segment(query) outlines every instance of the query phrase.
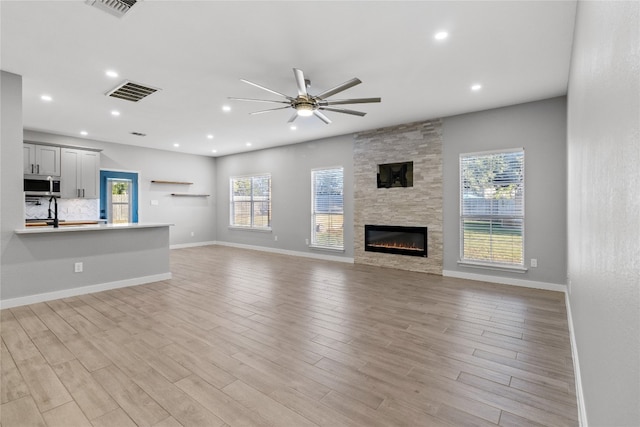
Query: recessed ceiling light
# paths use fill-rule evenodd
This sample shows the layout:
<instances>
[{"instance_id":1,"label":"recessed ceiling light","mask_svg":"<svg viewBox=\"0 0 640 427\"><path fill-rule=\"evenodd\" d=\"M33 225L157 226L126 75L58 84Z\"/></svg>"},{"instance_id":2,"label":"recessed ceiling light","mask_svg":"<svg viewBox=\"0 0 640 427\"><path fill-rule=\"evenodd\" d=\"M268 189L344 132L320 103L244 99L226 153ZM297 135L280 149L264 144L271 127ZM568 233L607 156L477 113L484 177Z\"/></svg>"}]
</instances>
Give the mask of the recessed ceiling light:
<instances>
[{"instance_id":1,"label":"recessed ceiling light","mask_svg":"<svg viewBox=\"0 0 640 427\"><path fill-rule=\"evenodd\" d=\"M46 94L41 96L41 100L49 102L50 101L52 101L52 97L50 95L46 95Z\"/></svg>"},{"instance_id":2,"label":"recessed ceiling light","mask_svg":"<svg viewBox=\"0 0 640 427\"><path fill-rule=\"evenodd\" d=\"M296 130L297 128L297 126L293 125L291 125L290 128L292 130Z\"/></svg>"},{"instance_id":3,"label":"recessed ceiling light","mask_svg":"<svg viewBox=\"0 0 640 427\"><path fill-rule=\"evenodd\" d=\"M111 115L115 116L119 116L120 114L120 112L116 110L112 110L114 111L111 111Z\"/></svg>"},{"instance_id":4,"label":"recessed ceiling light","mask_svg":"<svg viewBox=\"0 0 640 427\"><path fill-rule=\"evenodd\" d=\"M174 143L173 145L174 147L178 147L181 145L177 143Z\"/></svg>"},{"instance_id":5,"label":"recessed ceiling light","mask_svg":"<svg viewBox=\"0 0 640 427\"><path fill-rule=\"evenodd\" d=\"M212 153L217 153L217 151L218 150L214 149L213 148Z\"/></svg>"},{"instance_id":6,"label":"recessed ceiling light","mask_svg":"<svg viewBox=\"0 0 640 427\"><path fill-rule=\"evenodd\" d=\"M215 137L211 134L208 134L207 137L208 139L212 139Z\"/></svg>"},{"instance_id":7,"label":"recessed ceiling light","mask_svg":"<svg viewBox=\"0 0 640 427\"><path fill-rule=\"evenodd\" d=\"M231 111L231 107L228 105L224 105L222 108L223 111L227 112Z\"/></svg>"},{"instance_id":8,"label":"recessed ceiling light","mask_svg":"<svg viewBox=\"0 0 640 427\"><path fill-rule=\"evenodd\" d=\"M104 73L109 77L112 78L116 78L118 77L118 73L116 71L112 70L108 70Z\"/></svg>"},{"instance_id":9,"label":"recessed ceiling light","mask_svg":"<svg viewBox=\"0 0 640 427\"><path fill-rule=\"evenodd\" d=\"M479 91L482 87L483 86L479 84L475 84L471 86L471 90L474 91Z\"/></svg>"},{"instance_id":10,"label":"recessed ceiling light","mask_svg":"<svg viewBox=\"0 0 640 427\"><path fill-rule=\"evenodd\" d=\"M246 142L246 146L248 147L252 146L252 143L250 142Z\"/></svg>"},{"instance_id":11,"label":"recessed ceiling light","mask_svg":"<svg viewBox=\"0 0 640 427\"><path fill-rule=\"evenodd\" d=\"M86 131L82 131L79 133L83 136L87 136L88 134L88 132Z\"/></svg>"},{"instance_id":12,"label":"recessed ceiling light","mask_svg":"<svg viewBox=\"0 0 640 427\"><path fill-rule=\"evenodd\" d=\"M447 38L448 37L448 33L444 31L442 31L435 34L434 37L437 40L443 40Z\"/></svg>"}]
</instances>

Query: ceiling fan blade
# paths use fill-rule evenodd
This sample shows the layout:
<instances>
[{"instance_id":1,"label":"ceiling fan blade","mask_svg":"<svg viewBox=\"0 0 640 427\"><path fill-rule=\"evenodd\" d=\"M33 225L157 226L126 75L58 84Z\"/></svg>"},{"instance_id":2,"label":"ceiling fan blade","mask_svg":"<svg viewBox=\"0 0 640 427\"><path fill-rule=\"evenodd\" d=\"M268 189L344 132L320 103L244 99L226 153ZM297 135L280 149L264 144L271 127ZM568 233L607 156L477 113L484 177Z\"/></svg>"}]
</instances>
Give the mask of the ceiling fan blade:
<instances>
[{"instance_id":1,"label":"ceiling fan blade","mask_svg":"<svg viewBox=\"0 0 640 427\"><path fill-rule=\"evenodd\" d=\"M314 97L322 99L329 97L345 90L362 83L358 78L354 78L333 88L319 94Z\"/></svg>"},{"instance_id":2,"label":"ceiling fan blade","mask_svg":"<svg viewBox=\"0 0 640 427\"><path fill-rule=\"evenodd\" d=\"M299 95L302 96L307 97L308 95L306 87L306 84L303 71L299 69L295 68L293 68L294 73L296 81L298 92Z\"/></svg>"},{"instance_id":3,"label":"ceiling fan blade","mask_svg":"<svg viewBox=\"0 0 640 427\"><path fill-rule=\"evenodd\" d=\"M256 87L272 93L283 97L290 100L293 100L293 98L281 93L257 84L244 79L240 79L241 81Z\"/></svg>"},{"instance_id":4,"label":"ceiling fan blade","mask_svg":"<svg viewBox=\"0 0 640 427\"><path fill-rule=\"evenodd\" d=\"M288 121L287 123L291 123L295 121L296 120L298 116L297 111L296 111Z\"/></svg>"},{"instance_id":5,"label":"ceiling fan blade","mask_svg":"<svg viewBox=\"0 0 640 427\"><path fill-rule=\"evenodd\" d=\"M272 103L276 103L291 104L287 101L265 100L259 99L243 98L229 97L227 98L231 100L242 101L248 101L259 102Z\"/></svg>"},{"instance_id":6,"label":"ceiling fan blade","mask_svg":"<svg viewBox=\"0 0 640 427\"><path fill-rule=\"evenodd\" d=\"M364 116L367 114L366 113L358 111L346 109L342 109L326 107L321 107L318 109L323 110L335 112L348 114L360 116Z\"/></svg>"},{"instance_id":7,"label":"ceiling fan blade","mask_svg":"<svg viewBox=\"0 0 640 427\"><path fill-rule=\"evenodd\" d=\"M328 105L342 105L347 104L370 103L376 103L381 102L381 98L362 98L352 99L330 100L324 100L318 103L323 106Z\"/></svg>"},{"instance_id":8,"label":"ceiling fan blade","mask_svg":"<svg viewBox=\"0 0 640 427\"><path fill-rule=\"evenodd\" d=\"M314 109L313 114L324 122L324 123L329 124L331 123L331 120L326 116L324 114L317 110L315 110Z\"/></svg>"},{"instance_id":9,"label":"ceiling fan blade","mask_svg":"<svg viewBox=\"0 0 640 427\"><path fill-rule=\"evenodd\" d=\"M282 107L258 111L249 113L249 114L253 115L265 113L274 111L279 110L291 108L290 106L285 106L287 107Z\"/></svg>"}]
</instances>

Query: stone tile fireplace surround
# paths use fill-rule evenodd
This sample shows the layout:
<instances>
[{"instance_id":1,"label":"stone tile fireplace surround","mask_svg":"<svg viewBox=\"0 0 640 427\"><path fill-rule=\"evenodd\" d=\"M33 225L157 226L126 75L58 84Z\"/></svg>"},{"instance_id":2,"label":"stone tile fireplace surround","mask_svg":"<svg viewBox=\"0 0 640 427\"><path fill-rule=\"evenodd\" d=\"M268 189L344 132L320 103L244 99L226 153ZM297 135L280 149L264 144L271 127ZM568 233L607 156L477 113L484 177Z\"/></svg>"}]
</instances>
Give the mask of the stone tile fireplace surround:
<instances>
[{"instance_id":1,"label":"stone tile fireplace surround","mask_svg":"<svg viewBox=\"0 0 640 427\"><path fill-rule=\"evenodd\" d=\"M442 124L440 120L431 120L378 129L355 134L354 146L354 262L429 273L441 275L443 266L443 242L442 145ZM365 251L365 228L366 224L397 226L428 227L428 257L419 257ZM413 187L377 188L377 165L413 161Z\"/></svg>"}]
</instances>

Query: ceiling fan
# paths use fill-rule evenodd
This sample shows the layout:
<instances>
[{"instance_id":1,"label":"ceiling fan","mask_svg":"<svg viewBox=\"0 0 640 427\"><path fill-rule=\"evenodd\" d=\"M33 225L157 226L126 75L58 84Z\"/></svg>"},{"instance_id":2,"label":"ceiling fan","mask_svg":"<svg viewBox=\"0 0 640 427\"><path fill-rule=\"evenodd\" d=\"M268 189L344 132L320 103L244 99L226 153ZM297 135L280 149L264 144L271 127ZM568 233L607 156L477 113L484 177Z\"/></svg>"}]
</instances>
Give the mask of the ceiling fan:
<instances>
[{"instance_id":1,"label":"ceiling fan","mask_svg":"<svg viewBox=\"0 0 640 427\"><path fill-rule=\"evenodd\" d=\"M325 99L361 83L358 78L354 78L335 87L316 95L309 94L307 89L310 85L310 80L305 79L303 71L297 68L293 68L295 78L297 86L298 94L296 97L292 97L244 79L240 80L246 83L287 99L285 100L270 100L228 97L232 100L262 102L268 103L287 104L286 106L253 112L252 115L292 108L296 111L287 123L293 122L299 116L306 117L314 115L328 125L332 121L321 111L327 111L362 116L367 114L359 111L332 107L335 105L341 105L363 103L374 103L381 102L381 98L362 98L331 100Z\"/></svg>"}]
</instances>

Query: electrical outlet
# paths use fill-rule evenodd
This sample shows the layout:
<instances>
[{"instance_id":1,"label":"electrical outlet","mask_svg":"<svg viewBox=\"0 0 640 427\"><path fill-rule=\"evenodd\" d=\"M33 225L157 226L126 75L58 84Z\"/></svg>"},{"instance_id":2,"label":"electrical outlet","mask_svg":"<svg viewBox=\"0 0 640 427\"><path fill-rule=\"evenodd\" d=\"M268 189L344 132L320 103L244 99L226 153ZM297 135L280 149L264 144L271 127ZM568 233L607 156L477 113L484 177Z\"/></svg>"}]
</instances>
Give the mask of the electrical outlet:
<instances>
[{"instance_id":1,"label":"electrical outlet","mask_svg":"<svg viewBox=\"0 0 640 427\"><path fill-rule=\"evenodd\" d=\"M309 239L305 239L305 244L308 245L309 245Z\"/></svg>"},{"instance_id":2,"label":"electrical outlet","mask_svg":"<svg viewBox=\"0 0 640 427\"><path fill-rule=\"evenodd\" d=\"M151 200L150 203L152 206L157 206L159 205L159 201L157 200Z\"/></svg>"},{"instance_id":3,"label":"electrical outlet","mask_svg":"<svg viewBox=\"0 0 640 427\"><path fill-rule=\"evenodd\" d=\"M537 259L533 258L530 260L530 264L532 268L534 268L538 267Z\"/></svg>"},{"instance_id":4,"label":"electrical outlet","mask_svg":"<svg viewBox=\"0 0 640 427\"><path fill-rule=\"evenodd\" d=\"M278 241L278 237L276 234L274 237L274 241Z\"/></svg>"},{"instance_id":5,"label":"electrical outlet","mask_svg":"<svg viewBox=\"0 0 640 427\"><path fill-rule=\"evenodd\" d=\"M81 262L76 262L74 265L74 272L77 273L83 272L83 263Z\"/></svg>"},{"instance_id":6,"label":"electrical outlet","mask_svg":"<svg viewBox=\"0 0 640 427\"><path fill-rule=\"evenodd\" d=\"M190 234L191 237L194 237L195 235L194 231L191 231Z\"/></svg>"}]
</instances>

